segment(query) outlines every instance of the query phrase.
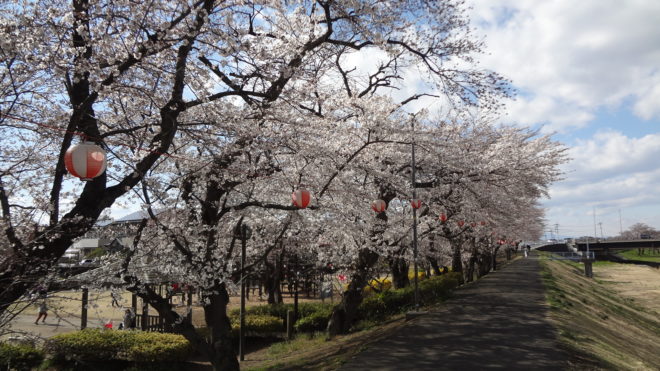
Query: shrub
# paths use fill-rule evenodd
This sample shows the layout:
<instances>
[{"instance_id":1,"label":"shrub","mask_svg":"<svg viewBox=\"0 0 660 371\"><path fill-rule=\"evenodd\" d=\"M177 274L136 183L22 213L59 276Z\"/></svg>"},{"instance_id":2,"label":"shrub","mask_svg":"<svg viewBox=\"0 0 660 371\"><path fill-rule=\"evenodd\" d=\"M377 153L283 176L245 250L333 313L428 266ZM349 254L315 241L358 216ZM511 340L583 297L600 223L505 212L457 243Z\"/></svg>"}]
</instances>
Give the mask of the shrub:
<instances>
[{"instance_id":1,"label":"shrub","mask_svg":"<svg viewBox=\"0 0 660 371\"><path fill-rule=\"evenodd\" d=\"M426 273L427 272L422 271L418 271L417 274L418 280L423 280L427 278ZM409 280L412 281L414 280L414 276L415 276L414 272L409 272L408 275Z\"/></svg>"},{"instance_id":2,"label":"shrub","mask_svg":"<svg viewBox=\"0 0 660 371\"><path fill-rule=\"evenodd\" d=\"M320 303L307 302L299 304L299 315L300 319L305 318L310 316L314 316L318 314L323 315L328 314L328 318L332 310L333 306L332 304ZM290 309L293 310L293 304Z\"/></svg>"},{"instance_id":3,"label":"shrub","mask_svg":"<svg viewBox=\"0 0 660 371\"><path fill-rule=\"evenodd\" d=\"M255 315L262 315L278 317L284 321L286 320L287 311L294 311L294 304L268 304L264 305L254 306L246 308L246 316ZM332 304L303 302L305 303L299 303L299 317L302 318L309 316L319 311L325 312L332 309ZM240 312L239 309L234 309L230 311L230 318L233 322L238 320Z\"/></svg>"},{"instance_id":4,"label":"shrub","mask_svg":"<svg viewBox=\"0 0 660 371\"><path fill-rule=\"evenodd\" d=\"M0 370L28 370L37 367L42 362L44 357L42 352L29 345L16 345L4 343L0 343Z\"/></svg>"},{"instance_id":5,"label":"shrub","mask_svg":"<svg viewBox=\"0 0 660 371\"><path fill-rule=\"evenodd\" d=\"M378 294L365 298L358 309L360 318L370 320L381 320L388 316L404 312L414 304L414 287L407 287L400 289L384 291ZM431 304L446 299L450 294L453 289L459 285L460 274L454 273L450 273L440 276L436 276L420 282L419 287L420 299L423 304Z\"/></svg>"},{"instance_id":6,"label":"shrub","mask_svg":"<svg viewBox=\"0 0 660 371\"><path fill-rule=\"evenodd\" d=\"M142 332L143 331L122 331L91 329L87 329L80 331L58 335L47 340L45 349L59 359L72 359L88 361L119 360L142 362L152 362L157 361L162 362L183 361L189 356L192 350L190 344L183 336L175 334Z\"/></svg>"},{"instance_id":7,"label":"shrub","mask_svg":"<svg viewBox=\"0 0 660 371\"><path fill-rule=\"evenodd\" d=\"M378 293L392 289L392 284L391 280L385 279L372 279L368 284L368 285L363 288L363 294L365 297L375 293Z\"/></svg>"},{"instance_id":8,"label":"shrub","mask_svg":"<svg viewBox=\"0 0 660 371\"><path fill-rule=\"evenodd\" d=\"M283 319L277 317L268 315L247 315L246 313L245 320L246 330L251 332L266 333L281 332L285 331ZM232 332L237 335L240 327L240 317L231 317L232 325Z\"/></svg>"},{"instance_id":9,"label":"shrub","mask_svg":"<svg viewBox=\"0 0 660 371\"><path fill-rule=\"evenodd\" d=\"M300 311L302 318L297 321L294 326L295 330L299 332L305 332L324 331L327 327L328 322L330 317L332 313L332 306L327 305L321 308L320 308L306 316L302 316L302 310Z\"/></svg>"}]
</instances>

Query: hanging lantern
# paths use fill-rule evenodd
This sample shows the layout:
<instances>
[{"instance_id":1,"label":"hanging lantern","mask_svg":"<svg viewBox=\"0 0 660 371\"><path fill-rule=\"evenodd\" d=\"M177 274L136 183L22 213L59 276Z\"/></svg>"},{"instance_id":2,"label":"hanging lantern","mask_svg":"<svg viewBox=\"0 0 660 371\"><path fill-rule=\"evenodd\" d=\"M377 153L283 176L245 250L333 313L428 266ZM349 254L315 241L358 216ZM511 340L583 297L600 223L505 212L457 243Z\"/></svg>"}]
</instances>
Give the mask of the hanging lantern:
<instances>
[{"instance_id":1,"label":"hanging lantern","mask_svg":"<svg viewBox=\"0 0 660 371\"><path fill-rule=\"evenodd\" d=\"M292 193L292 198L293 204L297 207L302 209L307 207L309 204L311 199L309 191L304 189L300 189L295 191Z\"/></svg>"},{"instance_id":2,"label":"hanging lantern","mask_svg":"<svg viewBox=\"0 0 660 371\"><path fill-rule=\"evenodd\" d=\"M463 227L465 223L463 220L459 220L457 223L459 227Z\"/></svg>"},{"instance_id":3,"label":"hanging lantern","mask_svg":"<svg viewBox=\"0 0 660 371\"><path fill-rule=\"evenodd\" d=\"M411 206L415 209L419 209L421 207L422 203L422 201L418 199L412 199L411 202Z\"/></svg>"},{"instance_id":4,"label":"hanging lantern","mask_svg":"<svg viewBox=\"0 0 660 371\"><path fill-rule=\"evenodd\" d=\"M486 222L485 221L481 221L480 224L481 226L485 226L486 224Z\"/></svg>"},{"instance_id":5,"label":"hanging lantern","mask_svg":"<svg viewBox=\"0 0 660 371\"><path fill-rule=\"evenodd\" d=\"M447 221L447 217L445 213L441 213L439 218L441 222L441 223L445 223Z\"/></svg>"},{"instance_id":6,"label":"hanging lantern","mask_svg":"<svg viewBox=\"0 0 660 371\"><path fill-rule=\"evenodd\" d=\"M383 200L377 199L379 200L374 200L371 205L371 207L375 212L380 213L384 212L387 208L387 205L385 201Z\"/></svg>"},{"instance_id":7,"label":"hanging lantern","mask_svg":"<svg viewBox=\"0 0 660 371\"><path fill-rule=\"evenodd\" d=\"M70 147L66 152L64 158L66 170L72 175L79 178L84 181L88 181L101 175L106 170L106 155L104 150L98 145L88 142L84 142Z\"/></svg>"},{"instance_id":8,"label":"hanging lantern","mask_svg":"<svg viewBox=\"0 0 660 371\"><path fill-rule=\"evenodd\" d=\"M473 222L470 224L472 228L475 228L477 225L477 223Z\"/></svg>"}]
</instances>

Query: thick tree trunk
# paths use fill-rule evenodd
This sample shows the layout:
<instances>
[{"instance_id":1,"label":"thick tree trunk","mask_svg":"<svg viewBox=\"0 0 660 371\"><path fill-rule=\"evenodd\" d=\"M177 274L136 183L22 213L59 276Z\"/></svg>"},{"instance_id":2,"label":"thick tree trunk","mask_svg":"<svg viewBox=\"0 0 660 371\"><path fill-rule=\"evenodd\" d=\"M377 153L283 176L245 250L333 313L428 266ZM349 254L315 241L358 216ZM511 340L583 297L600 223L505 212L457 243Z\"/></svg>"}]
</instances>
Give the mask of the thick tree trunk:
<instances>
[{"instance_id":1,"label":"thick tree trunk","mask_svg":"<svg viewBox=\"0 0 660 371\"><path fill-rule=\"evenodd\" d=\"M408 262L404 259L400 257L393 257L388 259L388 263L391 271L392 277L392 281L394 288L398 289L406 287L410 285L410 280L408 276L409 266Z\"/></svg>"},{"instance_id":2,"label":"thick tree trunk","mask_svg":"<svg viewBox=\"0 0 660 371\"><path fill-rule=\"evenodd\" d=\"M211 362L215 370L239 370L238 362L232 346L231 327L226 311L229 297L223 284L218 287L213 295L203 295L205 304L204 309L207 325L211 333L211 338L209 342L198 334L191 322L184 319L174 310L168 300L146 285L134 285L127 288L132 292L152 306L166 322L171 324L172 331L183 335L191 344L193 348L198 351Z\"/></svg>"},{"instance_id":3,"label":"thick tree trunk","mask_svg":"<svg viewBox=\"0 0 660 371\"><path fill-rule=\"evenodd\" d=\"M490 253L480 253L477 262L477 277L480 278L486 275L490 270L490 266L492 262L492 257L491 259Z\"/></svg>"},{"instance_id":4,"label":"thick tree trunk","mask_svg":"<svg viewBox=\"0 0 660 371\"><path fill-rule=\"evenodd\" d=\"M426 256L431 266L433 273L434 276L438 276L442 274L441 273L439 265L436 258Z\"/></svg>"},{"instance_id":5,"label":"thick tree trunk","mask_svg":"<svg viewBox=\"0 0 660 371\"><path fill-rule=\"evenodd\" d=\"M347 333L355 320L357 316L357 310L363 299L362 292L364 286L366 286L371 275L370 273L371 269L378 260L378 254L368 249L363 249L359 252L357 268L346 291L344 293L341 303L334 308L331 318L328 324L328 331L330 336L334 336L341 333Z\"/></svg>"},{"instance_id":6,"label":"thick tree trunk","mask_svg":"<svg viewBox=\"0 0 660 371\"><path fill-rule=\"evenodd\" d=\"M474 270L476 261L476 257L473 252L467 263L466 269L465 272L465 282L472 282L474 279Z\"/></svg>"},{"instance_id":7,"label":"thick tree trunk","mask_svg":"<svg viewBox=\"0 0 660 371\"><path fill-rule=\"evenodd\" d=\"M500 248L499 244L498 246L495 247L495 248L492 255L492 270L495 271L497 270L497 257L498 251Z\"/></svg>"},{"instance_id":8,"label":"thick tree trunk","mask_svg":"<svg viewBox=\"0 0 660 371\"><path fill-rule=\"evenodd\" d=\"M220 284L214 288L213 293L204 295L205 301L204 310L205 320L210 333L210 344L212 351L209 359L213 366L214 370L239 370L240 368L233 346L231 332L231 324L227 314L227 306L229 302L229 297L225 284Z\"/></svg>"},{"instance_id":9,"label":"thick tree trunk","mask_svg":"<svg viewBox=\"0 0 660 371\"><path fill-rule=\"evenodd\" d=\"M463 271L461 255L461 243L460 239L451 241L452 253L452 272L462 273ZM461 274L461 281L463 281ZM464 282L459 282L462 284Z\"/></svg>"}]
</instances>

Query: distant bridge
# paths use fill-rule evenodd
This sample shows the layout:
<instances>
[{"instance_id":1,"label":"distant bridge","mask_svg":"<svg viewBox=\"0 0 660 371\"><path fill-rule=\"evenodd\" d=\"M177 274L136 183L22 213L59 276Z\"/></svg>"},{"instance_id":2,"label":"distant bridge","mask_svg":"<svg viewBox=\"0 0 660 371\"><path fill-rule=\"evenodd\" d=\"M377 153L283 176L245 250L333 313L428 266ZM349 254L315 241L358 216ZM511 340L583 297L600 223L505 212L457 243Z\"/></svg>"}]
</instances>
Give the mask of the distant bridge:
<instances>
[{"instance_id":1,"label":"distant bridge","mask_svg":"<svg viewBox=\"0 0 660 371\"><path fill-rule=\"evenodd\" d=\"M641 240L611 241L599 241L589 242L588 247L589 254L594 256L596 260L608 260L623 263L641 264L656 267L660 267L660 263L635 260L627 260L615 255L617 251L635 249L660 249L660 240L656 239L645 239ZM587 252L587 245L586 241L579 241L573 245L572 249L565 243L557 243L541 246L536 249L553 253L558 257L562 255L572 256L569 254L583 254Z\"/></svg>"},{"instance_id":2,"label":"distant bridge","mask_svg":"<svg viewBox=\"0 0 660 371\"><path fill-rule=\"evenodd\" d=\"M660 240L656 239L645 239L641 240L609 241L601 241L597 240L588 242L588 251L594 251L598 255L601 253L607 253L613 251L646 248L652 248L660 249ZM554 243L540 246L537 249L541 251L556 252L567 252L572 251L566 243ZM579 251L587 251L587 245L586 241L577 241L573 246Z\"/></svg>"},{"instance_id":3,"label":"distant bridge","mask_svg":"<svg viewBox=\"0 0 660 371\"><path fill-rule=\"evenodd\" d=\"M656 239L645 239L641 240L610 241L599 241L589 242L589 250L597 253L601 251L604 252L615 250L623 250L645 248L660 248L660 240ZM587 245L586 241L578 241L575 245L579 251L587 251Z\"/></svg>"}]
</instances>

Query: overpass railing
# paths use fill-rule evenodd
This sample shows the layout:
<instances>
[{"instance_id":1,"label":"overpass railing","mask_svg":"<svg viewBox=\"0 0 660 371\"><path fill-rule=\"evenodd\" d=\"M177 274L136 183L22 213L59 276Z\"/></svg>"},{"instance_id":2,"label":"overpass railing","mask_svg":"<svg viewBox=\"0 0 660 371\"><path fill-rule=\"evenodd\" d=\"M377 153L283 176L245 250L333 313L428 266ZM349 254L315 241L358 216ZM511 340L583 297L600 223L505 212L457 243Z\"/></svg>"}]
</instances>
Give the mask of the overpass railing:
<instances>
[{"instance_id":1,"label":"overpass railing","mask_svg":"<svg viewBox=\"0 0 660 371\"><path fill-rule=\"evenodd\" d=\"M552 260L569 260L580 261L586 259L590 260L594 260L595 256L594 251L585 252L587 251L581 251L577 252L554 252L550 254L549 258Z\"/></svg>"}]
</instances>

